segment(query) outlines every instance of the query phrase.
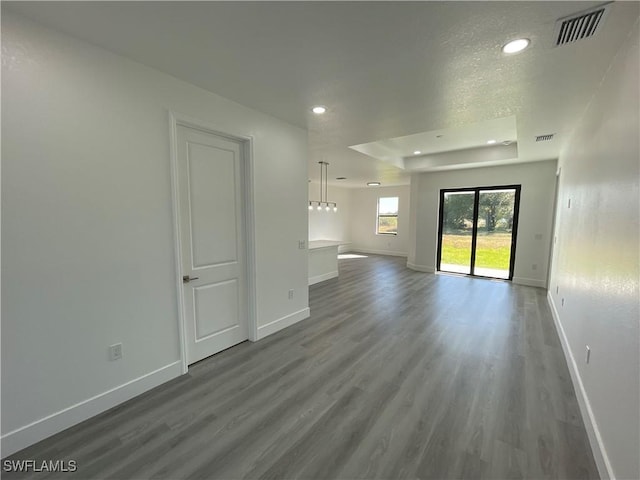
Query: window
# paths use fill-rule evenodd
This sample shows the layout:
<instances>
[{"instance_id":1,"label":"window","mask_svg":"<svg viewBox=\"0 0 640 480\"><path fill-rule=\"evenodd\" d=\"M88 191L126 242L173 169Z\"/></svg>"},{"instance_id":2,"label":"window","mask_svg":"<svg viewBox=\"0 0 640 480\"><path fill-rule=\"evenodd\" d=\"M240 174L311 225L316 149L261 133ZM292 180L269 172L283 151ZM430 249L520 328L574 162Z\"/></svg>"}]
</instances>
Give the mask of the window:
<instances>
[{"instance_id":1,"label":"window","mask_svg":"<svg viewBox=\"0 0 640 480\"><path fill-rule=\"evenodd\" d=\"M397 235L398 213L398 197L381 197L378 199L377 220L377 225L376 234Z\"/></svg>"}]
</instances>

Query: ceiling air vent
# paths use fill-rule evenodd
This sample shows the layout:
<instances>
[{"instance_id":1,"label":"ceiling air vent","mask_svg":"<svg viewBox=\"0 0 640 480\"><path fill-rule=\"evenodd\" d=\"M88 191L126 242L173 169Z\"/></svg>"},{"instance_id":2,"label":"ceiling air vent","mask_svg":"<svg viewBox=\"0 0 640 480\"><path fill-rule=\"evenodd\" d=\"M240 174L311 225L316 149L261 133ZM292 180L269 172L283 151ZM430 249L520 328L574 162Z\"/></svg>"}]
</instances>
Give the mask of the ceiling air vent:
<instances>
[{"instance_id":1,"label":"ceiling air vent","mask_svg":"<svg viewBox=\"0 0 640 480\"><path fill-rule=\"evenodd\" d=\"M554 138L554 134L544 134L546 135L542 135L536 136L536 142L547 141L551 140Z\"/></svg>"},{"instance_id":2,"label":"ceiling air vent","mask_svg":"<svg viewBox=\"0 0 640 480\"><path fill-rule=\"evenodd\" d=\"M603 24L606 17L611 7L612 3L607 3L560 19L556 22L555 31L555 46L563 45L575 42L579 40L593 36Z\"/></svg>"}]
</instances>

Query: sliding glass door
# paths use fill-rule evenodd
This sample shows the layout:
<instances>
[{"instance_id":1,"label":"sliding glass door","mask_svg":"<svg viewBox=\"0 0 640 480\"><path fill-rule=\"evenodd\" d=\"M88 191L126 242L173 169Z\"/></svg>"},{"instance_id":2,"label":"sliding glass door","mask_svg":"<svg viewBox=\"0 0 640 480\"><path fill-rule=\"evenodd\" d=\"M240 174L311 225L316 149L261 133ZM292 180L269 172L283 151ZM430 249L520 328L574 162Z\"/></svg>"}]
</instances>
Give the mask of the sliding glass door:
<instances>
[{"instance_id":1,"label":"sliding glass door","mask_svg":"<svg viewBox=\"0 0 640 480\"><path fill-rule=\"evenodd\" d=\"M437 267L438 271L512 280L514 262L520 189L519 185L506 186L441 190L440 201L440 218L438 244L438 258Z\"/></svg>"},{"instance_id":2,"label":"sliding glass door","mask_svg":"<svg viewBox=\"0 0 640 480\"><path fill-rule=\"evenodd\" d=\"M471 274L471 265L475 193L471 191L444 191L441 196L440 256L439 270L458 273Z\"/></svg>"}]
</instances>

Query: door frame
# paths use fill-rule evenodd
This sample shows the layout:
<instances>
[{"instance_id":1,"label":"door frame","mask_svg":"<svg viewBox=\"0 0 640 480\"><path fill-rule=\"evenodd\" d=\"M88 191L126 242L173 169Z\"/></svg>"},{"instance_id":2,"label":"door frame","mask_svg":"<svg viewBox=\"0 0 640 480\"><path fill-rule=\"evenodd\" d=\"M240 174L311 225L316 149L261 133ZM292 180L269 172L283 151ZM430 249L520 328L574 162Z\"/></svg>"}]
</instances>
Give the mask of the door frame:
<instances>
[{"instance_id":1,"label":"door frame","mask_svg":"<svg viewBox=\"0 0 640 480\"><path fill-rule=\"evenodd\" d=\"M184 298L182 278L183 274L181 255L180 222L178 179L178 147L177 132L179 125L229 139L239 143L242 159L240 167L241 175L240 181L242 192L243 205L241 214L243 219L244 237L245 269L244 273L246 280L246 298L240 301L247 301L247 308L248 336L250 341L258 341L258 335L256 308L256 277L255 208L253 192L254 164L253 157L254 137L227 127L222 128L189 116L169 111L170 141L170 158L173 230L175 277L175 285L177 294L179 343L183 374L187 373L188 367Z\"/></svg>"},{"instance_id":2,"label":"door frame","mask_svg":"<svg viewBox=\"0 0 640 480\"><path fill-rule=\"evenodd\" d=\"M475 263L477 236L477 222L479 206L479 196L482 191L500 190L511 189L515 190L514 209L514 215L512 227L512 240L510 252L510 260L508 280L512 282L515 270L515 261L521 191L521 184L512 184L510 185L484 186L478 187L446 188L440 189L438 217L438 232L436 257L436 272L441 272L442 237L443 231L444 197L445 193L452 192L468 192L474 194L472 237L470 265L470 273L464 275L482 278L495 278L475 274ZM448 273L456 274L453 272L443 272Z\"/></svg>"},{"instance_id":3,"label":"door frame","mask_svg":"<svg viewBox=\"0 0 640 480\"><path fill-rule=\"evenodd\" d=\"M562 168L558 166L556 172L554 191L553 216L553 220L551 228L551 234L549 254L547 265L546 288L549 293L552 288L551 281L553 274L552 269L557 264L555 256L557 252L557 224L559 224L558 218L559 212L558 206L560 189L560 184Z\"/></svg>"}]
</instances>

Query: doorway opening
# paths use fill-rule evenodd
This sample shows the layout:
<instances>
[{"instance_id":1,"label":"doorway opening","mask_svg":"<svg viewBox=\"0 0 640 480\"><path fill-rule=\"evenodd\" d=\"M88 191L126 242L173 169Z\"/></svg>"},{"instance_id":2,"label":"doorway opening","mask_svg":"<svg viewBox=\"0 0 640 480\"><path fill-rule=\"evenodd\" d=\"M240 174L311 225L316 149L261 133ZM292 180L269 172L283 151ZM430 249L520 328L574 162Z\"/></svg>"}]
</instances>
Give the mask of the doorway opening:
<instances>
[{"instance_id":1,"label":"doorway opening","mask_svg":"<svg viewBox=\"0 0 640 480\"><path fill-rule=\"evenodd\" d=\"M508 186L480 187L441 190L439 221L437 271L509 280L513 278L521 185L506 185Z\"/></svg>"}]
</instances>

